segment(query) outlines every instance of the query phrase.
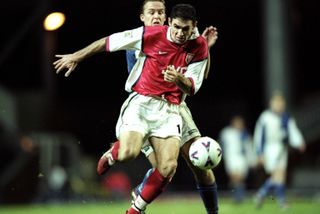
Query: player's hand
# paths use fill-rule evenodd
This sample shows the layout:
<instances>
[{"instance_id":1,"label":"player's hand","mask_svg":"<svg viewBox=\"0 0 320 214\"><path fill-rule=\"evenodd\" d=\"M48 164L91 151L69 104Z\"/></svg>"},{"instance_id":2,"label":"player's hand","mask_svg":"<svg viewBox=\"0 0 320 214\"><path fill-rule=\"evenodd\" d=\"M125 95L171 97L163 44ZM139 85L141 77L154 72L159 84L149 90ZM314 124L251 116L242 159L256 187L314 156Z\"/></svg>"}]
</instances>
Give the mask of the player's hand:
<instances>
[{"instance_id":1,"label":"player's hand","mask_svg":"<svg viewBox=\"0 0 320 214\"><path fill-rule=\"evenodd\" d=\"M178 72L173 65L170 65L166 67L168 68L162 72L164 76L164 80L168 82L176 82L180 76L182 74Z\"/></svg>"},{"instance_id":2,"label":"player's hand","mask_svg":"<svg viewBox=\"0 0 320 214\"><path fill-rule=\"evenodd\" d=\"M216 27L210 26L209 27L205 27L207 28L203 31L202 35L207 41L209 49L210 48L215 44L217 39L218 39L218 32Z\"/></svg>"},{"instance_id":3,"label":"player's hand","mask_svg":"<svg viewBox=\"0 0 320 214\"><path fill-rule=\"evenodd\" d=\"M62 70L67 69L66 74L65 72L65 77L68 77L71 73L77 66L79 62L78 61L74 54L68 54L64 55L55 55L55 57L60 58L54 62L53 63L55 69L57 74L61 72Z\"/></svg>"},{"instance_id":4,"label":"player's hand","mask_svg":"<svg viewBox=\"0 0 320 214\"><path fill-rule=\"evenodd\" d=\"M300 153L304 153L306 149L306 148L305 144L302 144L298 149Z\"/></svg>"}]
</instances>

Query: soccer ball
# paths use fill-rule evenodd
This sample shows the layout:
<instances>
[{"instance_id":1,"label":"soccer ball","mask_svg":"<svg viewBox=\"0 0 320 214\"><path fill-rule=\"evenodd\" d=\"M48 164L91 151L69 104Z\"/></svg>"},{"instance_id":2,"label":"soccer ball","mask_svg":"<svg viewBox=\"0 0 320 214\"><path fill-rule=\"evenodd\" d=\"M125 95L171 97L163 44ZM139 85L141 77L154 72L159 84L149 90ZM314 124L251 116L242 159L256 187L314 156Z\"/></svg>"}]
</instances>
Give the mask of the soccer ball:
<instances>
[{"instance_id":1,"label":"soccer ball","mask_svg":"<svg viewBox=\"0 0 320 214\"><path fill-rule=\"evenodd\" d=\"M222 150L218 142L209 137L202 137L197 140L191 144L189 151L189 158L193 164L195 166L201 169L212 169L217 166L220 162L222 157Z\"/></svg>"}]
</instances>

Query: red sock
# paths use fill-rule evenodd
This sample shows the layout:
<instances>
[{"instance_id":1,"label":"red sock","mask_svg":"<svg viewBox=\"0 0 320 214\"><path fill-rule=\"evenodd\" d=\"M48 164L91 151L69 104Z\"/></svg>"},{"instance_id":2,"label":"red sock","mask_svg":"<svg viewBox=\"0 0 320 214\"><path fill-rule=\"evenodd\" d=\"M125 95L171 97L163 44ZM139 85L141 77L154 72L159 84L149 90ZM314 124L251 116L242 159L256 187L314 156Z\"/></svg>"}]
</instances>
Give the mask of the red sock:
<instances>
[{"instance_id":1,"label":"red sock","mask_svg":"<svg viewBox=\"0 0 320 214\"><path fill-rule=\"evenodd\" d=\"M114 160L118 160L118 153L120 145L120 141L119 140L117 141L113 144L113 148L111 152L112 156Z\"/></svg>"},{"instance_id":2,"label":"red sock","mask_svg":"<svg viewBox=\"0 0 320 214\"><path fill-rule=\"evenodd\" d=\"M126 214L140 214L141 212L137 210L135 210L135 209L131 207L132 208L129 208L126 212Z\"/></svg>"},{"instance_id":3,"label":"red sock","mask_svg":"<svg viewBox=\"0 0 320 214\"><path fill-rule=\"evenodd\" d=\"M164 191L164 189L169 182L169 179L166 178L161 175L157 168L150 174L150 175L147 179L145 184L142 190L140 195L142 199L148 203L150 203Z\"/></svg>"}]
</instances>

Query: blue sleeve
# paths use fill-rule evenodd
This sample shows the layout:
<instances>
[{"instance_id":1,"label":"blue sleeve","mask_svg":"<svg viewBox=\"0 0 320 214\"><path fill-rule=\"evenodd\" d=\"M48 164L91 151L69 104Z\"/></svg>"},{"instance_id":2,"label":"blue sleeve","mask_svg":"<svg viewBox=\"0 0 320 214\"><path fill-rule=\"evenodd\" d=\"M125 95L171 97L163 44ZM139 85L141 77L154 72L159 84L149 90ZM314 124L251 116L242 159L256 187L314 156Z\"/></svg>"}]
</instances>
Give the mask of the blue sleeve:
<instances>
[{"instance_id":1,"label":"blue sleeve","mask_svg":"<svg viewBox=\"0 0 320 214\"><path fill-rule=\"evenodd\" d=\"M288 113L287 114L286 112L282 114L281 117L281 127L284 131L285 135L283 138L283 140L282 140L284 144L288 144L289 142L289 129L288 131L289 121L290 117Z\"/></svg>"},{"instance_id":2,"label":"blue sleeve","mask_svg":"<svg viewBox=\"0 0 320 214\"><path fill-rule=\"evenodd\" d=\"M136 62L137 61L135 55L135 51L133 50L126 50L126 55L127 65L128 73L130 73Z\"/></svg>"},{"instance_id":3,"label":"blue sleeve","mask_svg":"<svg viewBox=\"0 0 320 214\"><path fill-rule=\"evenodd\" d=\"M259 149L258 154L262 154L264 151L265 146L266 142L266 127L264 124L262 127L261 142L260 151Z\"/></svg>"},{"instance_id":4,"label":"blue sleeve","mask_svg":"<svg viewBox=\"0 0 320 214\"><path fill-rule=\"evenodd\" d=\"M254 143L256 150L257 154L260 155L263 153L266 139L266 125L264 123L262 118L260 116L254 130L254 135L253 137Z\"/></svg>"}]
</instances>

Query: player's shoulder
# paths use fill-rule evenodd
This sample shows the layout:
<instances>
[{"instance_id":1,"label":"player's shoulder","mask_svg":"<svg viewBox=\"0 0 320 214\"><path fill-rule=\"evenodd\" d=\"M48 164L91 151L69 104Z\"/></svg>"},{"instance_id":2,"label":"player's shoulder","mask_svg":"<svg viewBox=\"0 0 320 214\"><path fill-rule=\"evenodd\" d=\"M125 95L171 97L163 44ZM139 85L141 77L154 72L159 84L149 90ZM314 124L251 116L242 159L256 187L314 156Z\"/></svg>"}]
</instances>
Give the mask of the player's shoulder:
<instances>
[{"instance_id":1,"label":"player's shoulder","mask_svg":"<svg viewBox=\"0 0 320 214\"><path fill-rule=\"evenodd\" d=\"M158 26L147 26L143 27L145 28L145 33L154 34L159 33L163 33L167 32L168 28L168 26L166 25L160 26L160 25Z\"/></svg>"},{"instance_id":2,"label":"player's shoulder","mask_svg":"<svg viewBox=\"0 0 320 214\"><path fill-rule=\"evenodd\" d=\"M207 46L207 42L205 38L200 34L199 33L197 27L194 31L194 32L189 39L190 42L197 43L199 45L203 45Z\"/></svg>"},{"instance_id":3,"label":"player's shoulder","mask_svg":"<svg viewBox=\"0 0 320 214\"><path fill-rule=\"evenodd\" d=\"M150 44L154 44L152 43L162 40L166 37L167 27L168 26L145 26L144 33L144 40L146 41L150 41Z\"/></svg>"},{"instance_id":4,"label":"player's shoulder","mask_svg":"<svg viewBox=\"0 0 320 214\"><path fill-rule=\"evenodd\" d=\"M265 110L261 113L260 118L260 120L265 121L274 120L275 116L276 116L274 112L269 109L268 109L266 110Z\"/></svg>"},{"instance_id":5,"label":"player's shoulder","mask_svg":"<svg viewBox=\"0 0 320 214\"><path fill-rule=\"evenodd\" d=\"M190 39L189 40L187 47L188 46L190 50L193 50L199 54L200 52L200 55L207 55L208 49L207 41L206 40L203 36L199 35L198 36Z\"/></svg>"},{"instance_id":6,"label":"player's shoulder","mask_svg":"<svg viewBox=\"0 0 320 214\"><path fill-rule=\"evenodd\" d=\"M229 126L224 127L221 131L221 135L224 136L231 134L233 132L233 128Z\"/></svg>"},{"instance_id":7,"label":"player's shoulder","mask_svg":"<svg viewBox=\"0 0 320 214\"><path fill-rule=\"evenodd\" d=\"M203 43L206 44L207 42L207 40L201 35L200 35L196 37L196 41L199 43Z\"/></svg>"}]
</instances>

